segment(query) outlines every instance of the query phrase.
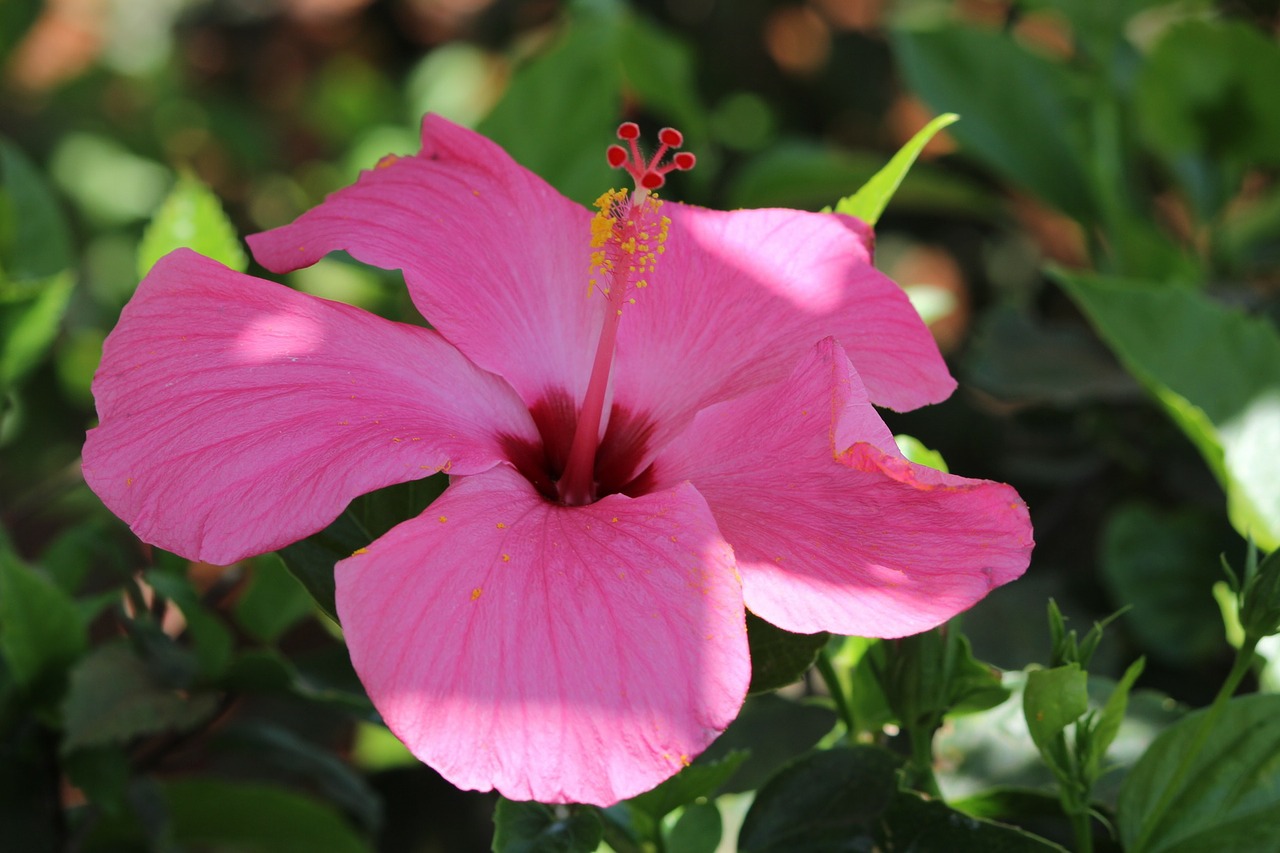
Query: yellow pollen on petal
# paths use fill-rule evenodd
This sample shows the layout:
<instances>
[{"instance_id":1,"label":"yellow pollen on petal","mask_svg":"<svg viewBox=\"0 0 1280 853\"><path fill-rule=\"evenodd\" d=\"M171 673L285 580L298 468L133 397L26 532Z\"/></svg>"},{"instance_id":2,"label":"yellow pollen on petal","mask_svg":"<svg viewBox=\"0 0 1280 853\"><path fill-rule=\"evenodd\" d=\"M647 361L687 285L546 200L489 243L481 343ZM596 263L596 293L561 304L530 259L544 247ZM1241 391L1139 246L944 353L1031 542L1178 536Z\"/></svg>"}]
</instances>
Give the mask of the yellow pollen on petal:
<instances>
[{"instance_id":1,"label":"yellow pollen on petal","mask_svg":"<svg viewBox=\"0 0 1280 853\"><path fill-rule=\"evenodd\" d=\"M351 556L355 556L362 555L368 553L368 548L362 547L352 552Z\"/></svg>"},{"instance_id":2,"label":"yellow pollen on petal","mask_svg":"<svg viewBox=\"0 0 1280 853\"><path fill-rule=\"evenodd\" d=\"M482 588L478 587L472 590L471 595L471 600L475 601L480 598L483 592Z\"/></svg>"},{"instance_id":3,"label":"yellow pollen on petal","mask_svg":"<svg viewBox=\"0 0 1280 853\"><path fill-rule=\"evenodd\" d=\"M439 522L442 523L446 523L447 521L447 517L442 515L440 516L439 517Z\"/></svg>"},{"instance_id":4,"label":"yellow pollen on petal","mask_svg":"<svg viewBox=\"0 0 1280 853\"><path fill-rule=\"evenodd\" d=\"M505 529L506 525L501 522L497 522L496 525L497 529Z\"/></svg>"},{"instance_id":5,"label":"yellow pollen on petal","mask_svg":"<svg viewBox=\"0 0 1280 853\"><path fill-rule=\"evenodd\" d=\"M511 558L509 554L502 554L502 560L505 562L509 562Z\"/></svg>"}]
</instances>

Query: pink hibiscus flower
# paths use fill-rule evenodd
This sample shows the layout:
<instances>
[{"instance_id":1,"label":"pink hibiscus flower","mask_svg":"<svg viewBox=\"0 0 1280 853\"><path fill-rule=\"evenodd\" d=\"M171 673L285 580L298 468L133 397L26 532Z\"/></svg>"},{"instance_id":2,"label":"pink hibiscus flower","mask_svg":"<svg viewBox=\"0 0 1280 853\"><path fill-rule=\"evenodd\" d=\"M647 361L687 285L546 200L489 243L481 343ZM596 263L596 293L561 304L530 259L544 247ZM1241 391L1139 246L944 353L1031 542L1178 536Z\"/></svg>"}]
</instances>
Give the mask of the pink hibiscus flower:
<instances>
[{"instance_id":1,"label":"pink hibiscus flower","mask_svg":"<svg viewBox=\"0 0 1280 853\"><path fill-rule=\"evenodd\" d=\"M1009 486L943 474L905 461L871 403L905 410L945 398L955 387L926 329L899 288L871 266L871 230L851 217L784 210L715 211L656 200L649 192L666 168L692 165L687 155L664 167L610 150L610 163L627 166L644 191L605 194L596 215L567 200L488 140L437 117L427 117L418 155L388 160L289 225L249 238L256 258L276 273L297 269L339 249L377 267L402 270L413 300L433 329L401 324L235 272L185 249L166 256L144 280L107 341L94 388L100 420L84 447L84 474L92 490L144 540L189 558L224 564L281 547L323 529L359 494L447 470L451 484L433 506L335 566L337 607L355 668L388 726L415 754L460 787L549 802L612 803L652 787L685 765L736 717L751 675L743 606L786 630L896 637L932 628L1025 571L1032 543L1026 507Z\"/></svg>"}]
</instances>

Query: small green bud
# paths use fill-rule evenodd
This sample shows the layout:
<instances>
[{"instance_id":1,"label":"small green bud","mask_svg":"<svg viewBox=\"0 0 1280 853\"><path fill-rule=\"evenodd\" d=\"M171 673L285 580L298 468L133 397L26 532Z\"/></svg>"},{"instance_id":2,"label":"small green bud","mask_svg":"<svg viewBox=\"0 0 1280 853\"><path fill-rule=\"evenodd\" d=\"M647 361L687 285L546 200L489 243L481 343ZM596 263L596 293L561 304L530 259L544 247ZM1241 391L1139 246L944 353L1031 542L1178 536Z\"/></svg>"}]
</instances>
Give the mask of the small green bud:
<instances>
[{"instance_id":1,"label":"small green bud","mask_svg":"<svg viewBox=\"0 0 1280 853\"><path fill-rule=\"evenodd\" d=\"M1280 632L1280 551L1275 551L1259 564L1252 554L1241 596L1240 620L1247 638L1257 640Z\"/></svg>"}]
</instances>

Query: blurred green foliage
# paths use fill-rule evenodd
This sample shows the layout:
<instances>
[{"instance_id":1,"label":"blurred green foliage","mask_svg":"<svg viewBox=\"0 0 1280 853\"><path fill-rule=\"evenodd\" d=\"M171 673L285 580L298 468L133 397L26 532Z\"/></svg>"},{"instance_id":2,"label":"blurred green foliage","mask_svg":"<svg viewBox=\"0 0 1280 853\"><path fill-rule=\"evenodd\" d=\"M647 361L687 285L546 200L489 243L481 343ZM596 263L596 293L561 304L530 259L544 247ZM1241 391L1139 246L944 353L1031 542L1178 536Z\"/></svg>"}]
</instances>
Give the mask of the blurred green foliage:
<instances>
[{"instance_id":1,"label":"blurred green foliage","mask_svg":"<svg viewBox=\"0 0 1280 853\"><path fill-rule=\"evenodd\" d=\"M361 498L323 534L232 568L193 565L140 544L84 487L76 460L93 418L91 382L102 343L143 272L166 250L187 245L254 273L240 237L288 221L388 153L413 153L420 115L431 110L484 132L570 197L588 202L614 181L602 154L621 118L682 128L699 169L673 177L667 195L715 207L783 205L819 210L850 196L877 226L880 265L915 294L965 388L943 406L887 419L910 453L1015 485L1031 505L1039 545L1028 577L991 595L958 625L908 642L792 636L759 622L751 631L760 694L699 761L656 791L607 810L498 802L496 850L620 850L775 850L828 840L898 849L1084 849L1274 848L1275 745L1274 695L1229 698L1238 684L1254 685L1251 645L1233 657L1210 596L1222 551L1234 559L1248 535L1266 552L1280 544L1280 153L1280 51L1275 4L1242 0L740 0L472 0L290 0L274 4L197 0L65 4L4 0L0 23L0 827L20 850L480 850L491 844L495 797L459 792L390 744L346 659L332 602L332 563L427 505L444 486L438 478ZM414 317L398 277L335 257L285 278L289 285L398 319ZM1065 661L1045 647L1042 612L1050 594L1082 625L1130 605L1086 660ZM863 196L853 195L937 113L962 117L913 150ZM923 721L903 718L905 680L925 662L937 675ZM922 765L941 757L933 802L899 786L926 786ZM1278 654L1265 638L1260 687L1275 691ZM1069 821L1072 808L1115 819L1114 839L1100 820ZM974 708L956 705L973 684L993 689ZM1213 710L1180 718L1180 704L1205 705L1218 692ZM1136 657L1149 660L1132 696Z\"/></svg>"}]
</instances>

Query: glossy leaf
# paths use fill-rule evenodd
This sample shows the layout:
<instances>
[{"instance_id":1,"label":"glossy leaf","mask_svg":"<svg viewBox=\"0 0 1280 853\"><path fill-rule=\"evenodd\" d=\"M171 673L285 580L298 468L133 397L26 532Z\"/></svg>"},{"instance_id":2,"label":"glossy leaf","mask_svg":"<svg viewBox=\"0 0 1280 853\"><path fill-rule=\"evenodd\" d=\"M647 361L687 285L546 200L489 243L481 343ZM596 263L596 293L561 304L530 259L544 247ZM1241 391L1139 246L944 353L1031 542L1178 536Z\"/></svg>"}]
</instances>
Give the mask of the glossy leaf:
<instances>
[{"instance_id":1,"label":"glossy leaf","mask_svg":"<svg viewBox=\"0 0 1280 853\"><path fill-rule=\"evenodd\" d=\"M1121 788L1118 812L1119 835L1126 849L1138 853L1190 853L1207 850L1280 850L1280 695L1251 695L1230 700L1202 743L1197 736L1206 710L1191 714L1159 736L1129 774ZM1169 784L1174 785L1173 795L1144 847L1136 846L1146 817L1151 814ZM1186 752L1196 750L1187 774L1178 779L1174 775Z\"/></svg>"},{"instance_id":2,"label":"glossy leaf","mask_svg":"<svg viewBox=\"0 0 1280 853\"><path fill-rule=\"evenodd\" d=\"M837 720L835 712L825 705L799 702L771 694L749 696L739 715L720 737L710 745L694 765L721 760L737 751L744 751L748 756L734 774L720 786L719 793L731 793L757 789L780 766L809 750L834 728Z\"/></svg>"},{"instance_id":3,"label":"glossy leaf","mask_svg":"<svg viewBox=\"0 0 1280 853\"><path fill-rule=\"evenodd\" d=\"M493 853L593 853L602 840L602 826L598 812L594 808L578 807L555 807L535 802L516 802L504 798L499 800L494 812L495 828L492 845Z\"/></svg>"},{"instance_id":4,"label":"glossy leaf","mask_svg":"<svg viewBox=\"0 0 1280 853\"><path fill-rule=\"evenodd\" d=\"M1233 527L1268 551L1280 546L1280 335L1270 323L1219 304L1198 291L1149 283L1056 271L1055 275L1121 361L1148 389L1200 451L1227 491L1228 511Z\"/></svg>"},{"instance_id":5,"label":"glossy leaf","mask_svg":"<svg viewBox=\"0 0 1280 853\"><path fill-rule=\"evenodd\" d=\"M760 693L767 692L797 681L808 671L820 651L829 642L830 634L823 632L811 635L788 632L748 612L747 617L748 638L752 667L749 693Z\"/></svg>"},{"instance_id":6,"label":"glossy leaf","mask_svg":"<svg viewBox=\"0 0 1280 853\"><path fill-rule=\"evenodd\" d=\"M957 121L960 117L953 113L945 113L936 117L917 133L873 176L854 194L841 199L834 207L835 212L854 216L874 226L922 151L938 132Z\"/></svg>"},{"instance_id":7,"label":"glossy leaf","mask_svg":"<svg viewBox=\"0 0 1280 853\"><path fill-rule=\"evenodd\" d=\"M748 757L746 751L733 751L721 758L713 760L701 760L683 769L675 776L662 783L652 790L627 801L631 807L643 813L656 822L676 809L704 797L710 796L732 776Z\"/></svg>"}]
</instances>

